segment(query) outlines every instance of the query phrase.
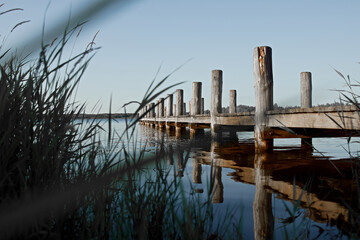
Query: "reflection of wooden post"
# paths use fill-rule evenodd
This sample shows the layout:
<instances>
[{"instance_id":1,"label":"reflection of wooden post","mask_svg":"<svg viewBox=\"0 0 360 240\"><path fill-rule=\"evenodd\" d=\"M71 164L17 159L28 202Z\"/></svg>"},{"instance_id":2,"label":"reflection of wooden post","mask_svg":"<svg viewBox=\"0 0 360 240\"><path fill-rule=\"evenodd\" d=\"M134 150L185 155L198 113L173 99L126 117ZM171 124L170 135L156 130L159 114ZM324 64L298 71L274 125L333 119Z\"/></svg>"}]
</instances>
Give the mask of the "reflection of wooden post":
<instances>
[{"instance_id":1,"label":"reflection of wooden post","mask_svg":"<svg viewBox=\"0 0 360 240\"><path fill-rule=\"evenodd\" d=\"M202 83L200 82L193 82L192 85L192 103L191 114L194 115L201 114L201 105Z\"/></svg>"},{"instance_id":2,"label":"reflection of wooden post","mask_svg":"<svg viewBox=\"0 0 360 240\"><path fill-rule=\"evenodd\" d=\"M173 149L171 144L169 144L168 149L167 161L167 165L172 165L174 164L173 153Z\"/></svg>"},{"instance_id":3,"label":"reflection of wooden post","mask_svg":"<svg viewBox=\"0 0 360 240\"><path fill-rule=\"evenodd\" d=\"M173 94L168 94L167 97L167 107L166 116L168 116L168 117L173 115Z\"/></svg>"},{"instance_id":4,"label":"reflection of wooden post","mask_svg":"<svg viewBox=\"0 0 360 240\"><path fill-rule=\"evenodd\" d=\"M301 98L301 108L311 108L312 106L312 77L310 72L301 72L300 77ZM312 145L312 138L305 138L307 139L302 138L301 141L301 146L304 147L311 147Z\"/></svg>"},{"instance_id":5,"label":"reflection of wooden post","mask_svg":"<svg viewBox=\"0 0 360 240\"><path fill-rule=\"evenodd\" d=\"M201 98L201 114L204 114L204 98Z\"/></svg>"},{"instance_id":6,"label":"reflection of wooden post","mask_svg":"<svg viewBox=\"0 0 360 240\"><path fill-rule=\"evenodd\" d=\"M236 113L236 90L230 90L229 97L230 98L229 101L229 113L232 114Z\"/></svg>"},{"instance_id":7,"label":"reflection of wooden post","mask_svg":"<svg viewBox=\"0 0 360 240\"><path fill-rule=\"evenodd\" d=\"M183 90L181 89L177 89L176 91L176 95L177 97L176 101L177 111L176 109L177 116L183 115L184 114L183 107Z\"/></svg>"},{"instance_id":8,"label":"reflection of wooden post","mask_svg":"<svg viewBox=\"0 0 360 240\"><path fill-rule=\"evenodd\" d=\"M255 185L256 183L255 195L253 205L254 232L254 239L273 239L274 225L274 219L272 211L272 194L267 191L266 188L269 182L269 175L265 175L265 170L261 168L262 163L266 158L266 154L255 154Z\"/></svg>"},{"instance_id":9,"label":"reflection of wooden post","mask_svg":"<svg viewBox=\"0 0 360 240\"><path fill-rule=\"evenodd\" d=\"M268 151L273 149L273 139L264 139L264 133L268 130L266 116L266 112L273 109L273 84L272 61L272 51L270 47L256 47L254 50L253 58L254 69L255 91L256 110L255 111L255 127L254 129L255 147L257 151Z\"/></svg>"},{"instance_id":10,"label":"reflection of wooden post","mask_svg":"<svg viewBox=\"0 0 360 240\"><path fill-rule=\"evenodd\" d=\"M213 179L213 188L211 189L212 197L212 202L215 203L222 203L223 201L223 186L222 182L221 175L222 168L215 165L217 164L216 154L215 150L219 147L219 142L215 141L211 141L211 147L210 151L212 164L213 164L211 174L211 179Z\"/></svg>"},{"instance_id":11,"label":"reflection of wooden post","mask_svg":"<svg viewBox=\"0 0 360 240\"><path fill-rule=\"evenodd\" d=\"M184 166L185 168L183 158L184 150L180 147L182 146L178 147L177 146L176 153L177 158L176 161L176 175L179 177L183 177L184 175L183 176Z\"/></svg>"},{"instance_id":12,"label":"reflection of wooden post","mask_svg":"<svg viewBox=\"0 0 360 240\"><path fill-rule=\"evenodd\" d=\"M198 184L202 183L201 175L202 173L202 167L200 162L199 164L199 161L195 158L193 158L192 161L192 179L193 183L197 183Z\"/></svg>"},{"instance_id":13,"label":"reflection of wooden post","mask_svg":"<svg viewBox=\"0 0 360 240\"><path fill-rule=\"evenodd\" d=\"M223 201L223 189L222 178L221 180L222 174L221 175L222 169L223 168L215 166L213 168L212 176L214 179L214 184L212 194L212 202L215 203L222 203Z\"/></svg>"},{"instance_id":14,"label":"reflection of wooden post","mask_svg":"<svg viewBox=\"0 0 360 240\"><path fill-rule=\"evenodd\" d=\"M211 117L211 132L214 133L217 129L216 118L218 114L222 112L222 86L223 82L222 75L223 75L221 70L212 70L211 89L211 107L210 111Z\"/></svg>"}]
</instances>

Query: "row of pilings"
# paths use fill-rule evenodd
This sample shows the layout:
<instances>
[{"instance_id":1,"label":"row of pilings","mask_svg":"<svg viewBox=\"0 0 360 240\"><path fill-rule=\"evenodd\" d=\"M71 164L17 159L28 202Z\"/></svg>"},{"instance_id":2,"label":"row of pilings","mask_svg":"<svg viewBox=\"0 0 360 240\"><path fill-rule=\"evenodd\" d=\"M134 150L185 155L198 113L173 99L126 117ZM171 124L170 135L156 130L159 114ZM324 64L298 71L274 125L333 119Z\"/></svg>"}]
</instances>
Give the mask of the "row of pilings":
<instances>
[{"instance_id":1,"label":"row of pilings","mask_svg":"<svg viewBox=\"0 0 360 240\"><path fill-rule=\"evenodd\" d=\"M253 57L254 85L255 91L255 124L254 128L255 148L260 151L267 151L273 149L273 139L264 138L266 132L271 129L267 126L267 119L266 117L267 111L273 110L273 81L272 58L272 49L267 46L263 46L254 48ZM175 103L173 94L169 94L164 98L159 98L157 102L147 104L140 112L140 116L147 118L154 118L179 117L187 115L186 108L186 104L184 101L184 93L182 89L177 89L175 93ZM221 124L217 122L217 118L222 112L223 70L212 70L211 79L211 101L210 106L211 130L214 135L221 129ZM204 98L202 98L202 82L192 82L192 97L189 103L189 115L194 116L204 114ZM302 72L300 75L301 101L301 108L308 108L312 107L312 93L311 72ZM229 109L229 114L236 114L237 98L236 90L230 90ZM311 138L303 141L311 142Z\"/></svg>"}]
</instances>

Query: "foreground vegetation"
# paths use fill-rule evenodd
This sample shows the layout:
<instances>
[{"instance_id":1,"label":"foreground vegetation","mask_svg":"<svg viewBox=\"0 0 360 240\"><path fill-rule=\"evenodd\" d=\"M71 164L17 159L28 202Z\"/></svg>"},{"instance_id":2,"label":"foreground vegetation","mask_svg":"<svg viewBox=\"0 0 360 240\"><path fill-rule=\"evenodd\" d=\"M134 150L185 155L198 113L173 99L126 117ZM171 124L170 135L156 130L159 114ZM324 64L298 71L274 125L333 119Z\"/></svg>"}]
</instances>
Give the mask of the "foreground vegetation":
<instances>
[{"instance_id":1,"label":"foreground vegetation","mask_svg":"<svg viewBox=\"0 0 360 240\"><path fill-rule=\"evenodd\" d=\"M34 60L15 56L3 61L0 68L0 239L14 238L23 239L71 238L82 239L107 239L111 238L126 239L203 239L210 238L215 239L226 234L225 228L213 227L211 196L204 202L194 197L189 199L185 198L180 184L176 178L169 178L169 171L162 166L162 159L169 154L164 147L159 147L154 156L146 156L144 148L138 149L139 143L132 146L127 144L134 138L134 128L139 110L172 86L161 88L166 78L149 88L133 117L128 121L125 133L118 133L111 129L112 115L110 110L108 117L107 139L103 139L105 128L95 120L84 119L84 105L79 105L72 100L74 92L96 49L91 45L84 52L64 61L62 56L68 43L82 25L70 29L66 28L62 38L49 44L43 42L38 57ZM150 174L145 168L150 164L155 165Z\"/></svg>"}]
</instances>

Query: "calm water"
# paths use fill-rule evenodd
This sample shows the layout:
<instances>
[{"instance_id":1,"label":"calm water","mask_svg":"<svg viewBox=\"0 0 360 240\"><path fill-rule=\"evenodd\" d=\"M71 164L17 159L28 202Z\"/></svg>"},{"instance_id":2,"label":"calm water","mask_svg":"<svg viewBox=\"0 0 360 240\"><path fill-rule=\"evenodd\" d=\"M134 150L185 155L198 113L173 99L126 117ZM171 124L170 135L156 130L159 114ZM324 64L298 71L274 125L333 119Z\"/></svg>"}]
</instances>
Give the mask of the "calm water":
<instances>
[{"instance_id":1,"label":"calm water","mask_svg":"<svg viewBox=\"0 0 360 240\"><path fill-rule=\"evenodd\" d=\"M209 131L200 132L194 136L187 130L180 135L151 127L140 125L137 128L135 141L145 144L150 154L155 151L162 139L165 139L165 147L175 153L166 159L170 170L174 169L176 177L181 178L186 194L195 194L201 198L206 198L208 193L211 180L215 183L212 192L212 200L216 214L215 222L220 223L229 218L236 223L242 217L242 231L246 239L251 239L275 235L275 238L292 238L301 234L306 238L312 239L318 237L323 239L336 238L346 238L345 232L351 228L348 207L357 205L358 197L355 184L352 179L351 166L349 159L348 146L345 138L331 138L313 139L313 148L306 146L301 146L300 139L279 139L274 142L274 152L267 154L255 155L253 132L223 133L220 141L212 141ZM119 133L123 131L125 124L123 120L119 120L113 124ZM355 154L359 149L360 143L351 143L350 150ZM294 208L298 201L300 208ZM289 212L295 215L292 219Z\"/></svg>"}]
</instances>

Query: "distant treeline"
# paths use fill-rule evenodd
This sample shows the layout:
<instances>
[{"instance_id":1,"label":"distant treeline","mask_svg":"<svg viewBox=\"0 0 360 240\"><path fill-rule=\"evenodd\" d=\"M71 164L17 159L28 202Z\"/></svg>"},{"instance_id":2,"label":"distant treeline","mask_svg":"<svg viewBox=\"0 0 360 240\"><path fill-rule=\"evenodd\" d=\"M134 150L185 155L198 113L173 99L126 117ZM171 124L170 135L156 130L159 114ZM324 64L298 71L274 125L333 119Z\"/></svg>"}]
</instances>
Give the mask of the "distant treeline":
<instances>
[{"instance_id":1,"label":"distant treeline","mask_svg":"<svg viewBox=\"0 0 360 240\"><path fill-rule=\"evenodd\" d=\"M83 114L79 116L79 118L92 119L104 119L109 118L109 113L100 113L96 114ZM134 113L111 113L111 118L132 118L134 117Z\"/></svg>"},{"instance_id":2,"label":"distant treeline","mask_svg":"<svg viewBox=\"0 0 360 240\"><path fill-rule=\"evenodd\" d=\"M255 111L255 106L242 105L238 105L236 108L236 111L239 112L250 112ZM284 106L286 107L278 106L278 104L276 102L273 106L273 110L282 110L298 108L301 106ZM335 102L333 103L319 104L313 107L327 107L336 106L340 106L340 104L339 102ZM222 110L223 113L229 113L229 107L223 107ZM210 114L210 110L205 110L205 114ZM348 104L344 104L343 102L343 105L350 105Z\"/></svg>"}]
</instances>

